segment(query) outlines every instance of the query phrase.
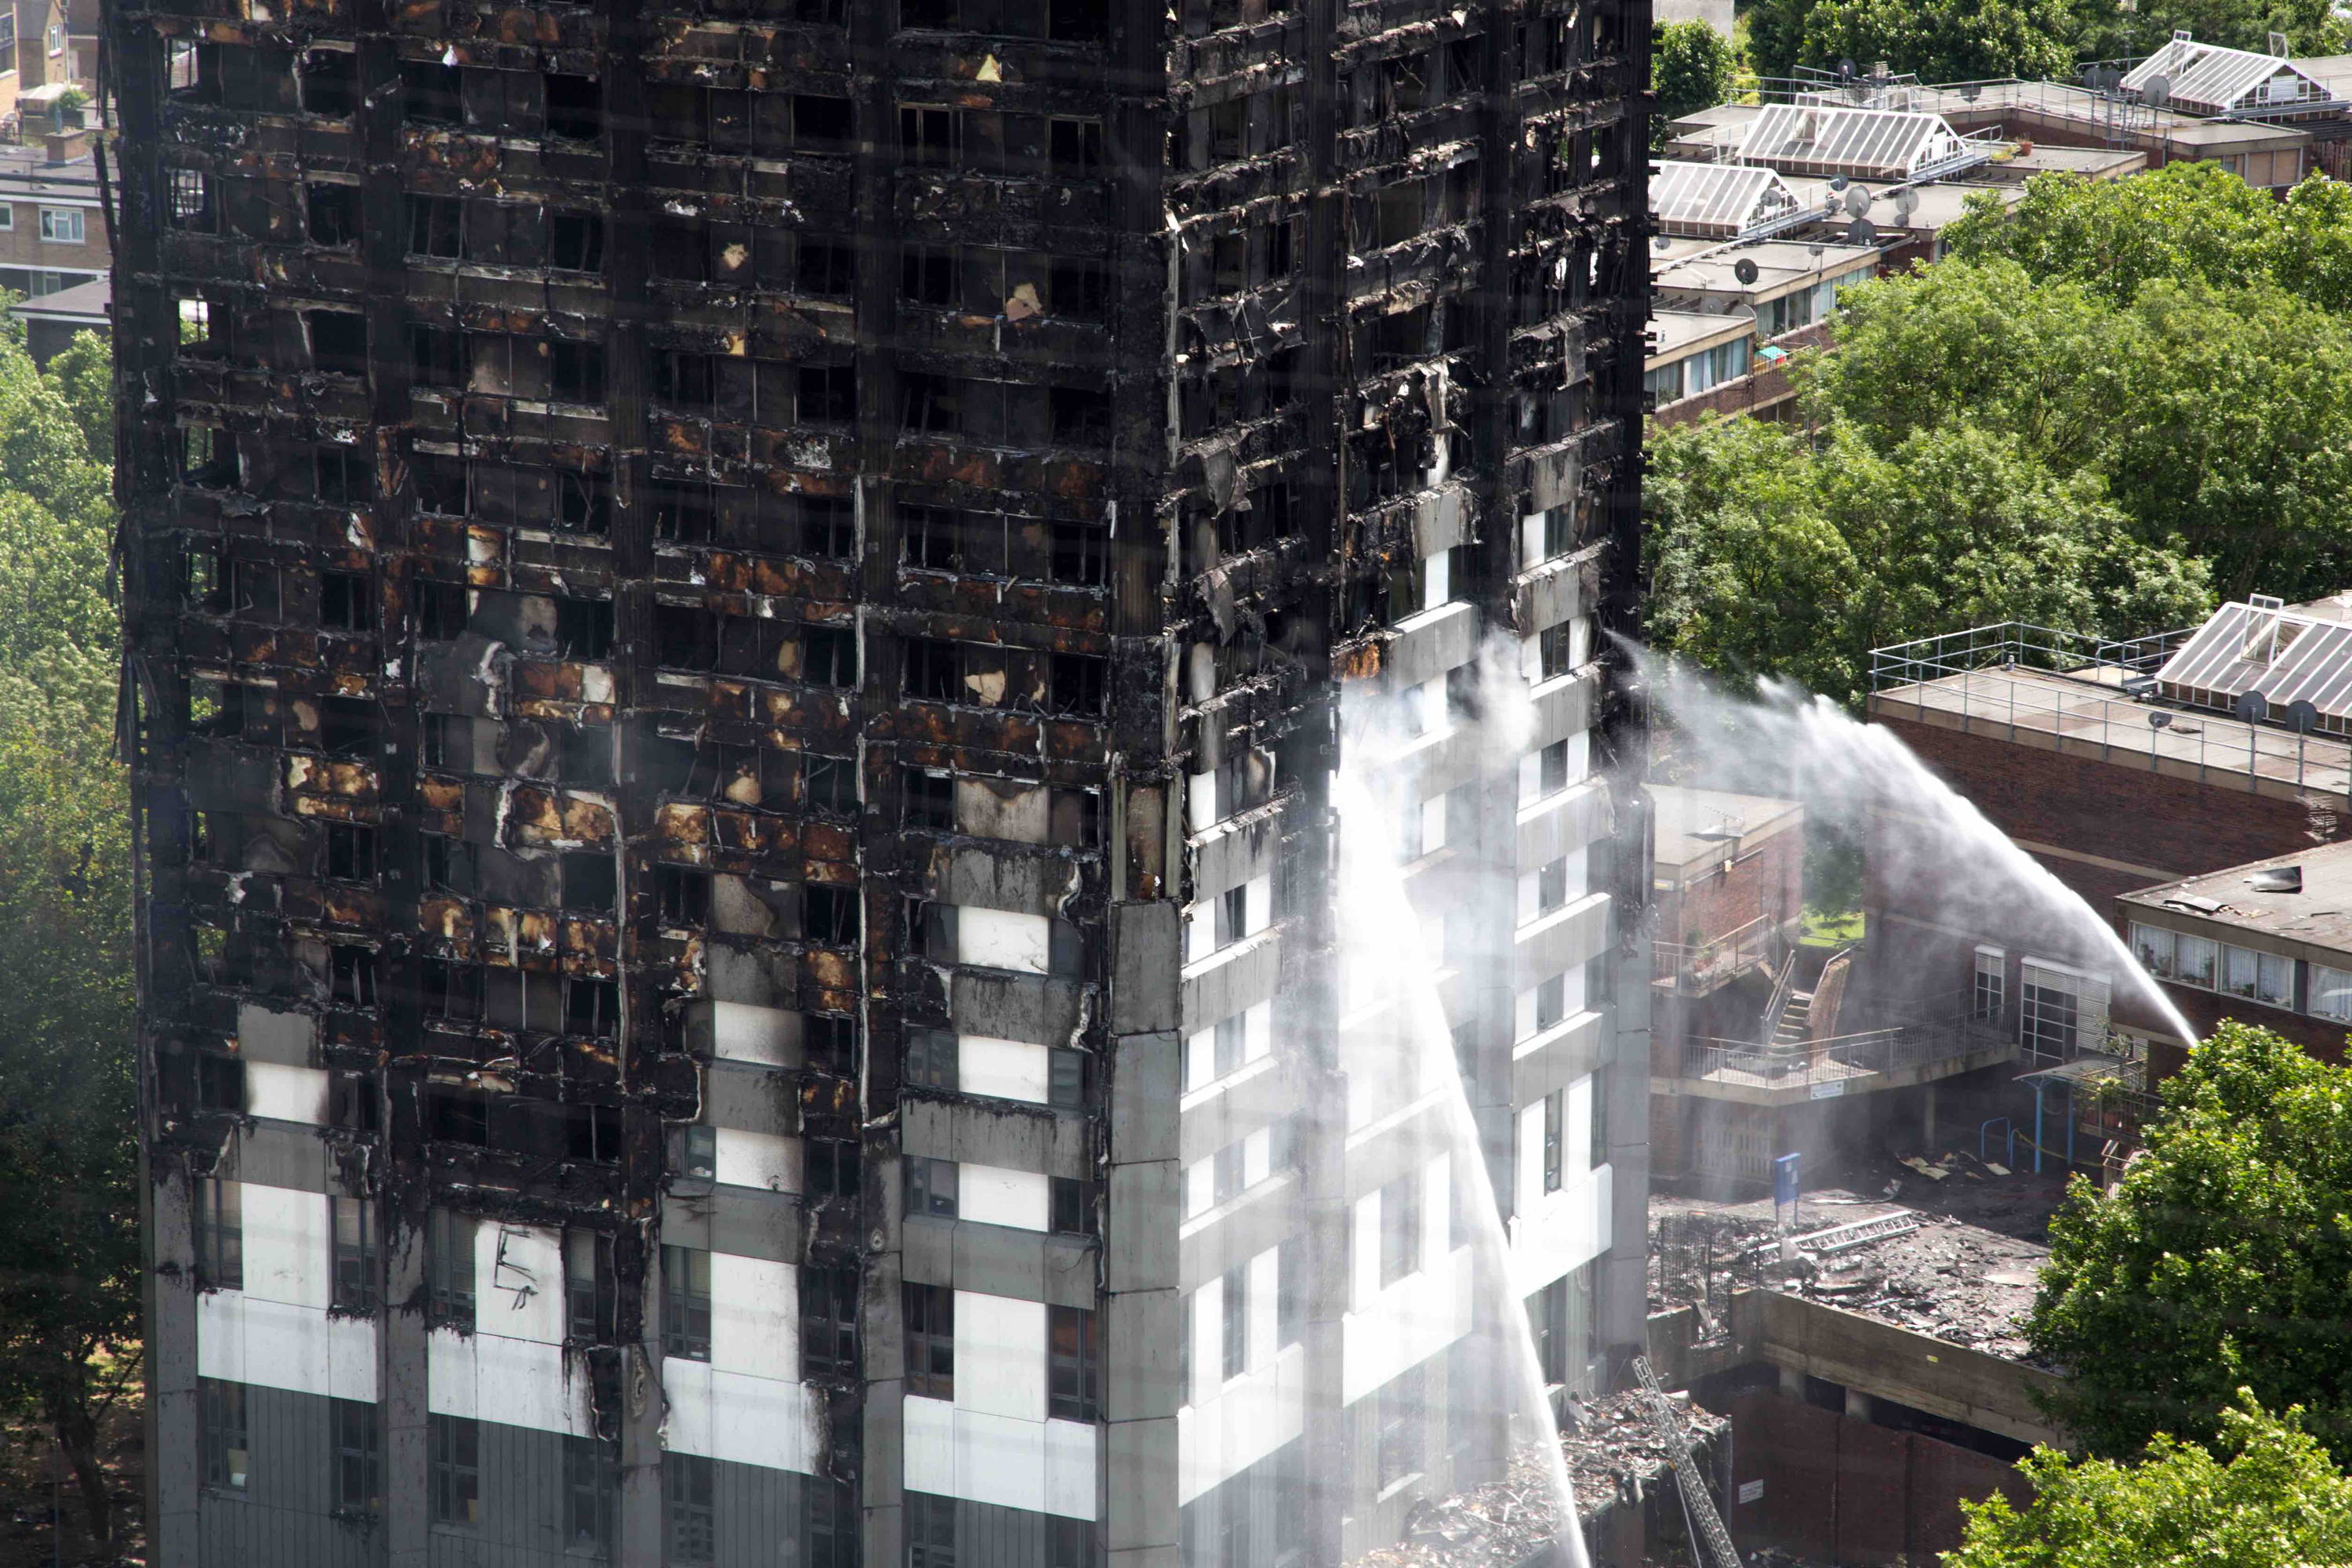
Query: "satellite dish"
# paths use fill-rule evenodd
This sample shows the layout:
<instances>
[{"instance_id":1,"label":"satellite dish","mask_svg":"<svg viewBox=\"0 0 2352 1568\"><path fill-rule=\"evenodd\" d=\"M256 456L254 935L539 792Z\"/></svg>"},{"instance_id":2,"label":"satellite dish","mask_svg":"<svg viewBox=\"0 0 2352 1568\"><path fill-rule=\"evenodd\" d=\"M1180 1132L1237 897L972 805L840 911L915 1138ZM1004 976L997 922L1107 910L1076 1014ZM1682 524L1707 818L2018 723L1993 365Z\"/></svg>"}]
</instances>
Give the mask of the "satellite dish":
<instances>
[{"instance_id":1,"label":"satellite dish","mask_svg":"<svg viewBox=\"0 0 2352 1568\"><path fill-rule=\"evenodd\" d=\"M1823 254L1824 247L1820 242L1809 244L1808 250L1811 257L1817 259Z\"/></svg>"},{"instance_id":2,"label":"satellite dish","mask_svg":"<svg viewBox=\"0 0 2352 1568\"><path fill-rule=\"evenodd\" d=\"M1759 276L1759 269L1754 259L1742 258L1734 266L1734 276L1741 285L1753 285Z\"/></svg>"},{"instance_id":3,"label":"satellite dish","mask_svg":"<svg viewBox=\"0 0 2352 1568\"><path fill-rule=\"evenodd\" d=\"M2148 79L2140 90L2143 103L2151 108L2164 108L2168 102L2172 84L2167 76L2158 74Z\"/></svg>"},{"instance_id":4,"label":"satellite dish","mask_svg":"<svg viewBox=\"0 0 2352 1568\"><path fill-rule=\"evenodd\" d=\"M1876 237L1876 227L1868 218L1857 216L1847 225L1846 237L1848 243L1860 247L1869 247L1874 243Z\"/></svg>"},{"instance_id":5,"label":"satellite dish","mask_svg":"<svg viewBox=\"0 0 2352 1568\"><path fill-rule=\"evenodd\" d=\"M2288 727L2299 732L2309 732L2317 727L2318 713L2315 704L2307 700L2298 700L2286 706L2284 721Z\"/></svg>"},{"instance_id":6,"label":"satellite dish","mask_svg":"<svg viewBox=\"0 0 2352 1568\"><path fill-rule=\"evenodd\" d=\"M1843 174L1837 174L1831 177L1828 183L1829 188L1833 191L1842 192L1846 189L1850 183L1848 177Z\"/></svg>"},{"instance_id":7,"label":"satellite dish","mask_svg":"<svg viewBox=\"0 0 2352 1568\"><path fill-rule=\"evenodd\" d=\"M1661 253L1670 250L1672 246L1672 240L1670 237L1664 234L1659 234L1654 237L1653 244L1654 249Z\"/></svg>"},{"instance_id":8,"label":"satellite dish","mask_svg":"<svg viewBox=\"0 0 2352 1568\"><path fill-rule=\"evenodd\" d=\"M1854 185L1845 192L1844 206L1851 215L1858 218L1865 215L1874 201L1872 194L1865 186Z\"/></svg>"},{"instance_id":9,"label":"satellite dish","mask_svg":"<svg viewBox=\"0 0 2352 1568\"><path fill-rule=\"evenodd\" d=\"M2251 690L2239 695L2232 706L2238 717L2248 721L2258 722L2267 718L2270 705L2264 694L2259 691Z\"/></svg>"},{"instance_id":10,"label":"satellite dish","mask_svg":"<svg viewBox=\"0 0 2352 1568\"><path fill-rule=\"evenodd\" d=\"M1980 95L1981 89L1979 84L1970 83L1960 88L1960 95L1964 101L1972 103L1978 100Z\"/></svg>"},{"instance_id":11,"label":"satellite dish","mask_svg":"<svg viewBox=\"0 0 2352 1568\"><path fill-rule=\"evenodd\" d=\"M1854 77L1856 70L1855 62L1850 58L1842 58L1838 63L1838 73L1841 79L1850 79Z\"/></svg>"},{"instance_id":12,"label":"satellite dish","mask_svg":"<svg viewBox=\"0 0 2352 1568\"><path fill-rule=\"evenodd\" d=\"M1918 195L1915 188L1906 187L1897 191L1894 197L1894 208L1898 225L1907 225L1918 206Z\"/></svg>"}]
</instances>

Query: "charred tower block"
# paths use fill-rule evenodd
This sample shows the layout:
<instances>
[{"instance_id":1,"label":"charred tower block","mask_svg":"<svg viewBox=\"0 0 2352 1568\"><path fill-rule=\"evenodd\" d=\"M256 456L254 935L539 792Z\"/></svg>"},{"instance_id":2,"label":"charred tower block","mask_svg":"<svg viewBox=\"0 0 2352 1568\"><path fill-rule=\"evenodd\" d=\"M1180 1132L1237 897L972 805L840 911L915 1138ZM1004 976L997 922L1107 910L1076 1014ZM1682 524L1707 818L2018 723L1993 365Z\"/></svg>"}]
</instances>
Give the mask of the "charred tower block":
<instances>
[{"instance_id":1,"label":"charred tower block","mask_svg":"<svg viewBox=\"0 0 2352 1568\"><path fill-rule=\"evenodd\" d=\"M1334 1113L1351 1088L1335 1030L1332 774L1342 685L1411 693L1429 721L1408 834L1416 889L1446 904L1456 1041L1557 1382L1580 1384L1640 1329L1640 1262L1609 1247L1642 1186L1643 989L1606 979L1640 929L1642 815L1601 779L1638 733L1597 630L1632 630L1643 330L1647 8L1623 5L916 0L389 5L382 0L122 0L107 24L129 716L140 815L153 1557L184 1565L1328 1563L1389 1537L1413 1499L1494 1464L1496 1426L1454 1349L1472 1313L1447 1226L1452 1173ZM1482 640L1522 646L1537 715L1523 762L1481 773L1447 747Z\"/></svg>"}]
</instances>

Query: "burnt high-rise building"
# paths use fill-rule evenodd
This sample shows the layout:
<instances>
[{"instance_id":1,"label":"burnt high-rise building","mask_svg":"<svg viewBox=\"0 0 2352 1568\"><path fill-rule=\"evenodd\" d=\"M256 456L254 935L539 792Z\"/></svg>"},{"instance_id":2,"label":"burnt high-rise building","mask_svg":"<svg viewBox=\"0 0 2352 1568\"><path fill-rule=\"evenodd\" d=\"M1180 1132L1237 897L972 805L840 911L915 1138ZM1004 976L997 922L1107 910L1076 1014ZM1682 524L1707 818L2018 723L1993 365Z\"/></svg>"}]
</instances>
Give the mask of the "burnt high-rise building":
<instances>
[{"instance_id":1,"label":"burnt high-rise building","mask_svg":"<svg viewBox=\"0 0 2352 1568\"><path fill-rule=\"evenodd\" d=\"M1393 1538L1412 1504L1495 1466L1499 1413L1466 1334L1528 1304L1549 1380L1590 1386L1640 1337L1646 1040L1643 813L1606 775L1639 736L1603 633L1633 628L1643 326L1648 9L1639 2L798 0L396 6L375 0L121 0L107 24L129 738L138 771L153 1561L177 1568L619 1564L1329 1564ZM1430 1136L1444 1098L1353 1064L1341 1030L1333 790L1341 691L1392 694L1419 733L1382 770L1407 792L1398 854L1443 953L1439 983L1510 1243L1510 1287L1474 1288L1464 1158ZM1529 691L1497 762L1477 669Z\"/></svg>"}]
</instances>

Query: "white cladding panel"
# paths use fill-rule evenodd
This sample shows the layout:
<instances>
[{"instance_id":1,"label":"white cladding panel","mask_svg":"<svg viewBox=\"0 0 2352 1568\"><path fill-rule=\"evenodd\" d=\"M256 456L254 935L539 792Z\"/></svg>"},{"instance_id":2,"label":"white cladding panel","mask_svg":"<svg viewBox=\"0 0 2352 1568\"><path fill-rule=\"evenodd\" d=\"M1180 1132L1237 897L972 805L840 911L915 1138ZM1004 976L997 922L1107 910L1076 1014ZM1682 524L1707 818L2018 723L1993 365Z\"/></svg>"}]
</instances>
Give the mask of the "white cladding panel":
<instances>
[{"instance_id":1,"label":"white cladding panel","mask_svg":"<svg viewBox=\"0 0 2352 1568\"><path fill-rule=\"evenodd\" d=\"M1046 1304L958 1289L955 1295L955 1405L962 1409L1042 1422L1046 1413Z\"/></svg>"},{"instance_id":2,"label":"white cladding panel","mask_svg":"<svg viewBox=\"0 0 2352 1568\"><path fill-rule=\"evenodd\" d=\"M369 1320L330 1316L323 1309L255 1299L236 1290L204 1291L197 1296L198 1375L321 1396L373 1402L377 1398L377 1326Z\"/></svg>"},{"instance_id":3,"label":"white cladding panel","mask_svg":"<svg viewBox=\"0 0 2352 1568\"><path fill-rule=\"evenodd\" d=\"M252 1299L323 1309L330 1305L331 1258L328 1199L324 1194L248 1183L241 1184L241 1222L243 1229L244 1294Z\"/></svg>"},{"instance_id":4,"label":"white cladding panel","mask_svg":"<svg viewBox=\"0 0 2352 1568\"><path fill-rule=\"evenodd\" d=\"M1048 972L1050 923L1047 917L966 905L959 907L955 917L959 963L1042 974Z\"/></svg>"},{"instance_id":5,"label":"white cladding panel","mask_svg":"<svg viewBox=\"0 0 2352 1568\"><path fill-rule=\"evenodd\" d=\"M1046 1174L964 1163L958 1167L957 1215L960 1219L1042 1232L1049 1229L1051 1195L1050 1178Z\"/></svg>"},{"instance_id":6,"label":"white cladding panel","mask_svg":"<svg viewBox=\"0 0 2352 1568\"><path fill-rule=\"evenodd\" d=\"M428 1335L428 1406L432 1413L476 1419L545 1432L585 1436L593 1433L585 1369L568 1366L562 1345L478 1331L470 1336L445 1328Z\"/></svg>"},{"instance_id":7,"label":"white cladding panel","mask_svg":"<svg viewBox=\"0 0 2352 1568\"><path fill-rule=\"evenodd\" d=\"M784 1009L741 1003L717 1001L712 1003L713 1053L722 1059L774 1067L787 1066L792 1015Z\"/></svg>"},{"instance_id":8,"label":"white cladding panel","mask_svg":"<svg viewBox=\"0 0 2352 1568\"><path fill-rule=\"evenodd\" d=\"M938 1400L910 1396L903 1402L903 1479L908 1489L1077 1519L1094 1520L1098 1438L1094 1426L1053 1420L1032 1421L979 1412Z\"/></svg>"},{"instance_id":9,"label":"white cladding panel","mask_svg":"<svg viewBox=\"0 0 2352 1568\"><path fill-rule=\"evenodd\" d=\"M756 1188L777 1192L797 1192L801 1185L799 1141L787 1136L722 1127L715 1129L716 1181L719 1184Z\"/></svg>"},{"instance_id":10,"label":"white cladding panel","mask_svg":"<svg viewBox=\"0 0 2352 1568\"><path fill-rule=\"evenodd\" d=\"M712 1308L711 1365L722 1371L773 1380L798 1380L797 1271L791 1264L714 1251L709 1259Z\"/></svg>"},{"instance_id":11,"label":"white cladding panel","mask_svg":"<svg viewBox=\"0 0 2352 1568\"><path fill-rule=\"evenodd\" d=\"M329 1073L321 1069L251 1060L246 1066L247 1111L256 1117L318 1125L328 1123Z\"/></svg>"},{"instance_id":12,"label":"white cladding panel","mask_svg":"<svg viewBox=\"0 0 2352 1568\"><path fill-rule=\"evenodd\" d=\"M703 1362L667 1358L662 1363L664 1392L669 1403L663 1446L669 1450L771 1468L814 1474L819 1445L818 1413L803 1384L733 1373Z\"/></svg>"},{"instance_id":13,"label":"white cladding panel","mask_svg":"<svg viewBox=\"0 0 2352 1568\"><path fill-rule=\"evenodd\" d=\"M475 1226L478 1333L560 1346L566 1335L564 1276L560 1233L552 1228L484 1221Z\"/></svg>"},{"instance_id":14,"label":"white cladding panel","mask_svg":"<svg viewBox=\"0 0 2352 1568\"><path fill-rule=\"evenodd\" d=\"M962 1093L1044 1104L1048 1101L1050 1090L1050 1048L1043 1045L976 1035L962 1035L958 1041L958 1087Z\"/></svg>"}]
</instances>

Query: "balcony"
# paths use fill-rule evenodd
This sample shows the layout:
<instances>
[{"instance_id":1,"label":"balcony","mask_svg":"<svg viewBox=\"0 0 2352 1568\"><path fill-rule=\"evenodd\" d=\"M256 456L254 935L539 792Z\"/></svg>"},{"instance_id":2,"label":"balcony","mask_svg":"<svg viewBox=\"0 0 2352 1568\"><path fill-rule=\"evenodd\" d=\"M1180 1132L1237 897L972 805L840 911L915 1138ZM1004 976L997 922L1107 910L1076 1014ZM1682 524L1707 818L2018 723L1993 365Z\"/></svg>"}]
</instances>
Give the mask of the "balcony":
<instances>
[{"instance_id":1,"label":"balcony","mask_svg":"<svg viewBox=\"0 0 2352 1568\"><path fill-rule=\"evenodd\" d=\"M1696 1040L1685 1046L1679 1079L1669 1091L1706 1098L1773 1106L1867 1093L1932 1081L2017 1058L2017 1034L1999 1017L1962 1017L1939 1022L1906 1024L1790 1044L1769 1045L1718 1039Z\"/></svg>"},{"instance_id":2,"label":"balcony","mask_svg":"<svg viewBox=\"0 0 2352 1568\"><path fill-rule=\"evenodd\" d=\"M1775 973L1799 935L1801 922L1797 920L1779 920L1768 913L1730 932L1695 944L1653 942L1653 985L1685 999L1704 998L1749 972Z\"/></svg>"}]
</instances>

